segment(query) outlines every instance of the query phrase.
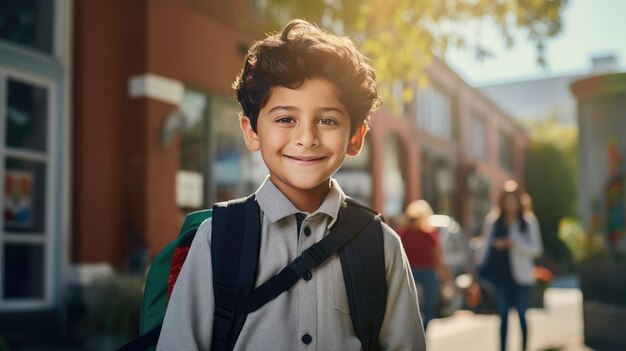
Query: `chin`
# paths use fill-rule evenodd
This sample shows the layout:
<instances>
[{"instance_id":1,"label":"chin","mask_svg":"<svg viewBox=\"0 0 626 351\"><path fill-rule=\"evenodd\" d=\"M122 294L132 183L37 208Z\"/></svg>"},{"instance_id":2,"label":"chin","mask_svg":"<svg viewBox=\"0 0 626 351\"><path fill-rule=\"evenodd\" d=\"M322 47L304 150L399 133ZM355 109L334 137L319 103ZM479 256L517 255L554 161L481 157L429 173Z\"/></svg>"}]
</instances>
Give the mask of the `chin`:
<instances>
[{"instance_id":1,"label":"chin","mask_svg":"<svg viewBox=\"0 0 626 351\"><path fill-rule=\"evenodd\" d=\"M295 187L304 190L314 190L326 184L326 182L317 182L313 183L306 183L294 184Z\"/></svg>"},{"instance_id":2,"label":"chin","mask_svg":"<svg viewBox=\"0 0 626 351\"><path fill-rule=\"evenodd\" d=\"M317 180L304 181L301 179L293 182L291 182L291 185L296 188L304 190L313 190L325 185L329 185L329 179Z\"/></svg>"}]
</instances>

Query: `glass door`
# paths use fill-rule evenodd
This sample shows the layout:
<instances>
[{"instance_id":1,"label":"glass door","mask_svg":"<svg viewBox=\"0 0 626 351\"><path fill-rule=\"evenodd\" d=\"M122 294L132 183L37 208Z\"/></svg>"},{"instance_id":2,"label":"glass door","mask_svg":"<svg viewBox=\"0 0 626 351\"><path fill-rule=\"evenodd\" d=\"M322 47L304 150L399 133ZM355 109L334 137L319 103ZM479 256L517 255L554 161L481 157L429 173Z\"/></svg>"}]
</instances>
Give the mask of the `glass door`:
<instances>
[{"instance_id":1,"label":"glass door","mask_svg":"<svg viewBox=\"0 0 626 351\"><path fill-rule=\"evenodd\" d=\"M0 310L34 308L51 305L53 265L51 236L52 221L51 210L54 167L52 132L54 125L52 115L55 110L53 105L53 82L14 72L0 69L0 180L2 184L0 191L3 212L0 219Z\"/></svg>"}]
</instances>

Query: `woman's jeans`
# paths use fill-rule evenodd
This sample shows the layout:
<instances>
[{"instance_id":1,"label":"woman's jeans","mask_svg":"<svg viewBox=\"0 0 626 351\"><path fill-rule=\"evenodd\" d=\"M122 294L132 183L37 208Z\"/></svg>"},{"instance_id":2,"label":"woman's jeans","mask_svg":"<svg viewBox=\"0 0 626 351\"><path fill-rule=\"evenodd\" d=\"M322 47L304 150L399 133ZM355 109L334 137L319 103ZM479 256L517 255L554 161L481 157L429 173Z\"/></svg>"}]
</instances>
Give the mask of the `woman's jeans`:
<instances>
[{"instance_id":1,"label":"woman's jeans","mask_svg":"<svg viewBox=\"0 0 626 351\"><path fill-rule=\"evenodd\" d=\"M521 286L512 282L507 283L494 283L496 301L499 315L501 320L500 333L500 347L501 351L505 351L506 347L508 320L508 312L511 307L515 307L518 313L522 334L522 349L527 350L527 333L528 333L525 313L529 306L530 302L531 286Z\"/></svg>"},{"instance_id":2,"label":"woman's jeans","mask_svg":"<svg viewBox=\"0 0 626 351\"><path fill-rule=\"evenodd\" d=\"M425 331L430 321L431 320L436 317L438 304L439 300L440 286L436 271L433 269L419 268L413 268L412 271L416 285L421 286L421 295L419 299L422 303L422 316L424 329Z\"/></svg>"}]
</instances>

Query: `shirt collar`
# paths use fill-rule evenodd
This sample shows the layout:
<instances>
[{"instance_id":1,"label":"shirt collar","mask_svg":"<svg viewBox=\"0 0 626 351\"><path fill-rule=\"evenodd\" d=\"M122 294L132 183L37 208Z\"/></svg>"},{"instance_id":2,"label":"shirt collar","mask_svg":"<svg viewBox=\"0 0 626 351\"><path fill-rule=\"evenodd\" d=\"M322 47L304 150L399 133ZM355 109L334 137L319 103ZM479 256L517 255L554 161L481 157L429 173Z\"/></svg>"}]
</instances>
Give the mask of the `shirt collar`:
<instances>
[{"instance_id":1,"label":"shirt collar","mask_svg":"<svg viewBox=\"0 0 626 351\"><path fill-rule=\"evenodd\" d=\"M256 192L256 197L260 207L263 212L269 219L272 223L286 217L300 212L273 183L268 176ZM335 222L339 209L345 201L346 196L335 179L331 179L330 188L329 193L316 211L312 214L306 213L308 218L322 212L330 217L329 228Z\"/></svg>"}]
</instances>

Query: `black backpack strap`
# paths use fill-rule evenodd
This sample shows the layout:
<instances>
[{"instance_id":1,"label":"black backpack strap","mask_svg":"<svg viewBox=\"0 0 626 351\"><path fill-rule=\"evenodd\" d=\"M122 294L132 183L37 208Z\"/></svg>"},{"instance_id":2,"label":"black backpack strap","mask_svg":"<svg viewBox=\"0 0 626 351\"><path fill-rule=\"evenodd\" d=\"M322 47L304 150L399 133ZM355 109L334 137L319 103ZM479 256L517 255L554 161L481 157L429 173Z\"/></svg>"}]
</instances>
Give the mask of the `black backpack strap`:
<instances>
[{"instance_id":1,"label":"black backpack strap","mask_svg":"<svg viewBox=\"0 0 626 351\"><path fill-rule=\"evenodd\" d=\"M373 216L364 215L364 211L353 211L348 207L342 206L339 210L338 219L328 235L308 248L290 264L284 268L277 274L256 288L251 294L242 297L239 301L237 308L238 313L247 314L257 310L270 301L289 289L302 277L304 273L317 267L350 241L374 220Z\"/></svg>"},{"instance_id":2,"label":"black backpack strap","mask_svg":"<svg viewBox=\"0 0 626 351\"><path fill-rule=\"evenodd\" d=\"M236 313L237 300L242 296L248 295L254 287L256 278L260 243L260 210L254 194L246 198L217 204L213 208L211 246L215 307L213 331L212 350L232 350L239 334L245 322L246 314Z\"/></svg>"},{"instance_id":3,"label":"black backpack strap","mask_svg":"<svg viewBox=\"0 0 626 351\"><path fill-rule=\"evenodd\" d=\"M117 349L117 351L138 351L145 350L151 347L155 347L158 341L159 335L161 330L161 326L160 326L142 335L122 346Z\"/></svg>"},{"instance_id":4,"label":"black backpack strap","mask_svg":"<svg viewBox=\"0 0 626 351\"><path fill-rule=\"evenodd\" d=\"M380 350L378 337L384 315L387 295L382 233L380 217L366 207L348 198L348 205L340 208L337 220L328 235L307 249L289 265L255 289L254 285L257 271L260 242L260 212L255 199L250 197L245 200L231 201L227 206L215 205L213 214L211 247L214 277L215 308L212 350L232 350L247 316L292 287L306 272L317 267L339 250L355 333L366 350Z\"/></svg>"},{"instance_id":5,"label":"black backpack strap","mask_svg":"<svg viewBox=\"0 0 626 351\"><path fill-rule=\"evenodd\" d=\"M385 314L387 297L387 286L385 268L383 235L379 215L376 215L377 220L369 222L360 235L343 247L339 252L349 304L351 317L355 333L361 342L364 350L369 351L381 350L379 336ZM346 199L351 210L348 217L358 222L360 216L374 216L373 211L351 199Z\"/></svg>"}]
</instances>

